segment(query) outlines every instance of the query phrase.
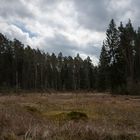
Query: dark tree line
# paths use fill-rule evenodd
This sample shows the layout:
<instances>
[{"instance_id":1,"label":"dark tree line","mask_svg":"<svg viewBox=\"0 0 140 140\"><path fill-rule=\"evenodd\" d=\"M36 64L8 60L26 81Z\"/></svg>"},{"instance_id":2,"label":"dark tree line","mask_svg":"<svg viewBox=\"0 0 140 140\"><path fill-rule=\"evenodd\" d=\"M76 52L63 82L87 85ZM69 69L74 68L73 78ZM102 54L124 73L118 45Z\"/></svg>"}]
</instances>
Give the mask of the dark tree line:
<instances>
[{"instance_id":1,"label":"dark tree line","mask_svg":"<svg viewBox=\"0 0 140 140\"><path fill-rule=\"evenodd\" d=\"M6 38L4 35L0 34L0 86L1 90L9 88L18 89L32 90L33 89L46 90L50 89L59 90L89 90L94 89L95 85L95 68L92 63L90 57L88 57L84 61L77 53L77 56L73 58L72 56L64 57L60 52L57 57L53 52L51 55L48 53L43 53L45 52L38 50L40 49L33 49L29 46L25 47L24 46L21 42L16 39L12 41Z\"/></svg>"},{"instance_id":2,"label":"dark tree line","mask_svg":"<svg viewBox=\"0 0 140 140\"><path fill-rule=\"evenodd\" d=\"M116 25L113 19L112 19L106 32L106 40L104 40L101 52L100 58L100 62L98 67L99 73L99 77L98 75L100 85L99 88L103 90L110 90L113 92L121 92L130 94L139 94L140 92L140 28L138 28L137 32L133 27L131 21L129 20L127 24L124 26L122 22L121 22L119 27L116 27Z\"/></svg>"},{"instance_id":3,"label":"dark tree line","mask_svg":"<svg viewBox=\"0 0 140 140\"><path fill-rule=\"evenodd\" d=\"M90 90L110 91L113 93L139 94L140 86L140 28L136 31L133 27L130 20L125 26L121 22L118 28L113 20L112 19L106 32L106 39L104 40L100 56L99 65L95 67L92 63L90 56L83 60L78 53L76 57L67 56L63 56L61 52L56 56L53 52L52 54L46 53L38 49L33 49L29 46L24 46L19 40L15 39L12 41L2 34L0 34L0 90L10 89L35 90L45 90L43 91L52 90L85 90L92 91Z\"/></svg>"}]
</instances>

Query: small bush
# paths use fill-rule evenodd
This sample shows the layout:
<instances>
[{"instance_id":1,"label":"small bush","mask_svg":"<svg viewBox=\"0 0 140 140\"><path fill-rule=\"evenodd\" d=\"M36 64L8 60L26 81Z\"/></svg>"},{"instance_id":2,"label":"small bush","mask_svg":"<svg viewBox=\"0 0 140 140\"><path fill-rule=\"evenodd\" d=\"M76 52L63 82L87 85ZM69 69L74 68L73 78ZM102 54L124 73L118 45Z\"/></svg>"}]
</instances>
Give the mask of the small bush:
<instances>
[{"instance_id":1,"label":"small bush","mask_svg":"<svg viewBox=\"0 0 140 140\"><path fill-rule=\"evenodd\" d=\"M27 110L28 111L32 113L40 113L40 112L36 107L32 106L25 106L25 107Z\"/></svg>"},{"instance_id":2,"label":"small bush","mask_svg":"<svg viewBox=\"0 0 140 140\"><path fill-rule=\"evenodd\" d=\"M67 115L67 117L71 120L86 120L88 117L86 113L73 111L71 113L70 111Z\"/></svg>"}]
</instances>

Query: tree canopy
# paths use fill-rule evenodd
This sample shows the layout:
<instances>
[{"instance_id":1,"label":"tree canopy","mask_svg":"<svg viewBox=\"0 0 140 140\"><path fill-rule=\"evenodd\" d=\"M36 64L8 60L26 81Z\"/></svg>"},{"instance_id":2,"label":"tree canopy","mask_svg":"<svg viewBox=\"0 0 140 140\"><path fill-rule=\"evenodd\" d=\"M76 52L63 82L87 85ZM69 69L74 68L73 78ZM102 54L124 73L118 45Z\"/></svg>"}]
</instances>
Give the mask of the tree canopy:
<instances>
[{"instance_id":1,"label":"tree canopy","mask_svg":"<svg viewBox=\"0 0 140 140\"><path fill-rule=\"evenodd\" d=\"M41 90L45 91L50 90L82 90L93 91L97 90L102 91L110 91L113 93L135 94L139 94L140 80L140 27L138 30L134 30L130 19L125 27L121 21L119 28L117 27L113 18L110 23L106 32L106 38L103 43L100 55L99 62L98 66L94 66L89 56L83 60L78 53L75 57L68 56L64 56L61 52L57 55L53 53L52 54L42 51L38 49L34 49L29 46L25 46L23 43L16 39L10 40L2 34L0 34L0 90L2 91L6 89L13 89L17 90L21 89L26 90Z\"/></svg>"}]
</instances>

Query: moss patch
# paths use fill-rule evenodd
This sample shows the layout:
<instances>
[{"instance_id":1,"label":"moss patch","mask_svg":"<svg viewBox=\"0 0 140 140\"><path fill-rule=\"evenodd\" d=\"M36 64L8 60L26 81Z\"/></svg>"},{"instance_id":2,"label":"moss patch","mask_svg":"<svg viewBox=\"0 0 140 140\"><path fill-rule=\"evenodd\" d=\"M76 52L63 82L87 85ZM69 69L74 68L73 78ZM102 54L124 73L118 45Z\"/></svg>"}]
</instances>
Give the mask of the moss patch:
<instances>
[{"instance_id":1,"label":"moss patch","mask_svg":"<svg viewBox=\"0 0 140 140\"><path fill-rule=\"evenodd\" d=\"M52 120L53 118L53 120L64 121L69 120L67 121L72 120L76 120L74 121L83 120L87 120L88 118L87 114L82 112L76 111L63 111L65 112L57 111L52 111L54 112L49 112L44 114L46 117Z\"/></svg>"},{"instance_id":2,"label":"moss patch","mask_svg":"<svg viewBox=\"0 0 140 140\"><path fill-rule=\"evenodd\" d=\"M73 111L68 113L67 112L67 117L71 120L87 120L88 118L87 114L82 112Z\"/></svg>"},{"instance_id":3,"label":"moss patch","mask_svg":"<svg viewBox=\"0 0 140 140\"><path fill-rule=\"evenodd\" d=\"M29 105L25 106L24 106L26 110L32 113L41 113L40 110L33 106L27 106Z\"/></svg>"}]
</instances>

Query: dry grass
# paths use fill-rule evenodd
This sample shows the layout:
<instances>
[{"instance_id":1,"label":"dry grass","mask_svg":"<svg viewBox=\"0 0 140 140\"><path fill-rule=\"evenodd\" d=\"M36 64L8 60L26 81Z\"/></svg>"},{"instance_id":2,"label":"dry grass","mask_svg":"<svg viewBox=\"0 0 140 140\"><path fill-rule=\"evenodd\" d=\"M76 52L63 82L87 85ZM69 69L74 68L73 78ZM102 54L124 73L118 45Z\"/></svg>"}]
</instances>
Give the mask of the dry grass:
<instances>
[{"instance_id":1,"label":"dry grass","mask_svg":"<svg viewBox=\"0 0 140 140\"><path fill-rule=\"evenodd\" d=\"M45 95L37 94L23 94L18 96L14 95L8 96L8 95L0 97L0 140L140 140L140 97L122 96L112 96L108 94L60 94L43 94ZM82 119L79 117L73 120L68 115L72 112L80 112L88 117L86 119Z\"/></svg>"}]
</instances>

